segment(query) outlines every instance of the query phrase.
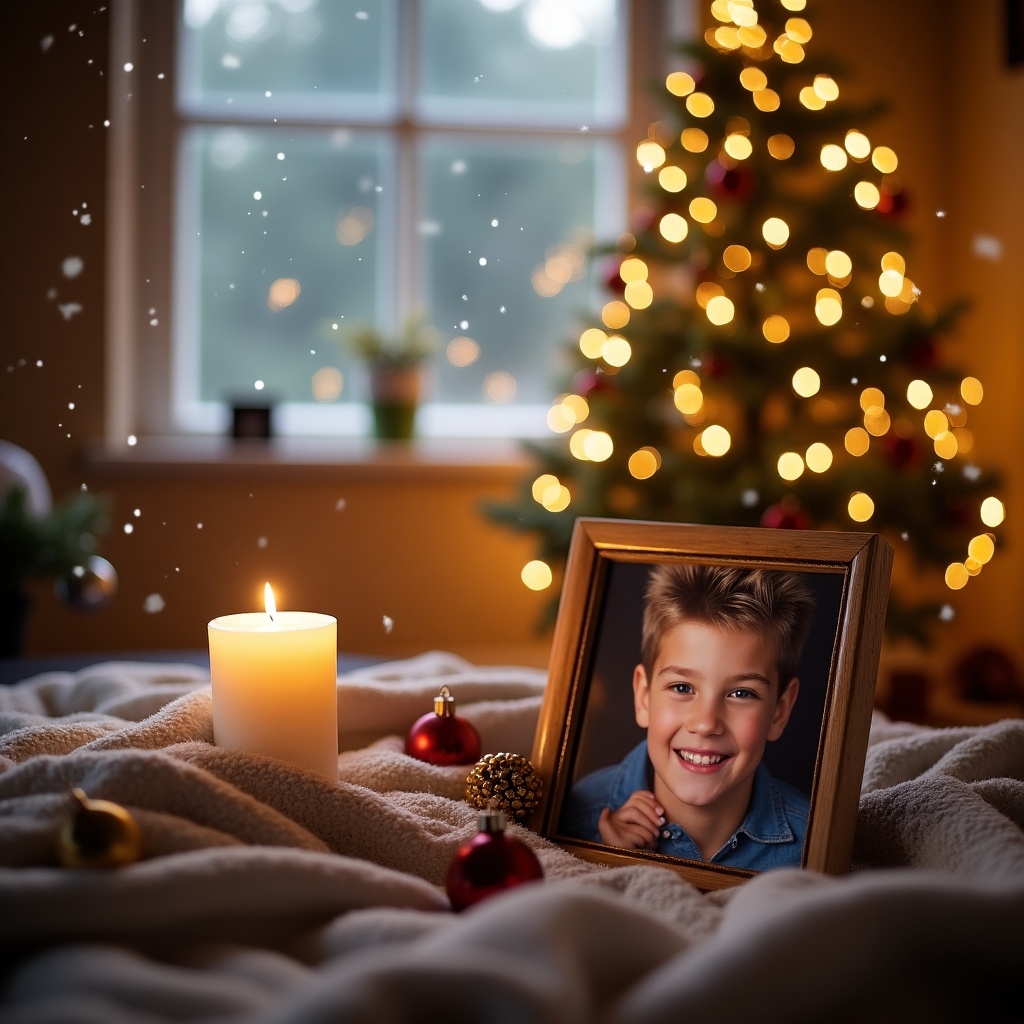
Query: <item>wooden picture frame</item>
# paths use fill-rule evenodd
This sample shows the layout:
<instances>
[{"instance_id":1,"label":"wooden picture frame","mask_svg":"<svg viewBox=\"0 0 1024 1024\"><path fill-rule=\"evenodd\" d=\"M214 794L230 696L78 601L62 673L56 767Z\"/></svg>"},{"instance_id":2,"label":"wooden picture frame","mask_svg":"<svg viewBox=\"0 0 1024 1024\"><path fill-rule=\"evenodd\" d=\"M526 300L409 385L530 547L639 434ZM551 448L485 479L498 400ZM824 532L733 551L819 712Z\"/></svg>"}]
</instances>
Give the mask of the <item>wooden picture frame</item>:
<instances>
[{"instance_id":1,"label":"wooden picture frame","mask_svg":"<svg viewBox=\"0 0 1024 1024\"><path fill-rule=\"evenodd\" d=\"M893 556L892 547L877 534L763 529L580 518L575 523L552 644L548 683L539 716L531 760L544 778L544 796L528 822L538 833L582 858L613 866L650 863L671 867L705 892L739 884L758 872L638 849L624 849L566 834L560 822L571 787L596 766L615 764L647 734L635 725L631 677L639 658L644 582L654 566L674 562L800 572L815 595L815 616L800 665L801 688L774 765L764 762L774 776L781 775L806 793L809 807L800 867L835 874L849 871Z\"/></svg>"}]
</instances>

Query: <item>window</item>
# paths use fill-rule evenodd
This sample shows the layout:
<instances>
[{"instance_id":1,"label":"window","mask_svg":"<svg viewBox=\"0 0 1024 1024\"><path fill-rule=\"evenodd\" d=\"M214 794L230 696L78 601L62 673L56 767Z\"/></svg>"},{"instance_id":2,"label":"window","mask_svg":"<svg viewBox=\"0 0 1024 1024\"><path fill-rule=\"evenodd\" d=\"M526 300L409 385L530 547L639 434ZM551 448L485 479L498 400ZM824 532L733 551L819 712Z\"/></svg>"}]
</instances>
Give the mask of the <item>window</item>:
<instances>
[{"instance_id":1,"label":"window","mask_svg":"<svg viewBox=\"0 0 1024 1024\"><path fill-rule=\"evenodd\" d=\"M418 426L427 437L541 436L562 346L595 296L585 253L593 241L612 238L625 225L627 149L638 130L629 124L627 0L117 0L115 15L111 140L115 234L113 267L114 397L120 408L111 428L155 434L223 433L233 404L273 401L279 433L363 436L369 428L367 373L342 342L346 327L363 322L392 333L414 312L423 312L440 332L428 399Z\"/></svg>"}]
</instances>

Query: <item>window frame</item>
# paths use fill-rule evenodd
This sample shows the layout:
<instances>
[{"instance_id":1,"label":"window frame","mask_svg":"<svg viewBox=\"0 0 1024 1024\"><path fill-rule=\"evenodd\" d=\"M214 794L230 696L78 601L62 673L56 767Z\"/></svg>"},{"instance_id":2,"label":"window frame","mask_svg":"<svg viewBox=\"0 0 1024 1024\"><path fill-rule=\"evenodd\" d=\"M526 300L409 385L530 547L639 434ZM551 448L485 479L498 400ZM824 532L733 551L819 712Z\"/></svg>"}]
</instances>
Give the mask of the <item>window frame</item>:
<instances>
[{"instance_id":1,"label":"window frame","mask_svg":"<svg viewBox=\"0 0 1024 1024\"><path fill-rule=\"evenodd\" d=\"M174 109L177 0L112 0L109 74L106 308L105 441L108 450L123 450L141 437L224 436L229 410L197 431L175 427L171 390L175 361L183 358L173 337L180 283L174 271L182 199L176 185L179 142L185 124ZM625 226L626 203L642 175L629 152L655 114L648 86L668 65L662 40L691 31L695 21L692 0L621 0L631 32L626 66L629 84L627 117L621 130L594 130L594 135L619 145L624 169L619 231ZM386 130L394 134L399 152L399 193L397 219L415 206L415 131L464 133L467 127L457 123L415 129L404 116ZM536 406L486 407L493 421L491 430L477 429L464 440L536 435ZM345 434L319 425L296 428L285 408L279 423L294 436L364 436L369 432L370 410L362 403L349 405L351 421ZM399 308L411 309L420 284L414 254L399 244L395 269ZM512 127L493 130L473 129L481 137L489 134L542 136L543 130ZM431 425L434 414L428 404L421 413L426 435L453 437ZM415 15L415 0L400 0L400 18ZM411 69L405 71L401 85L405 103L413 86ZM522 430L523 409L533 412L535 430ZM142 133L142 121L157 115L156 129ZM461 415L468 420L481 406L471 406ZM245 121L235 117L225 124Z\"/></svg>"}]
</instances>

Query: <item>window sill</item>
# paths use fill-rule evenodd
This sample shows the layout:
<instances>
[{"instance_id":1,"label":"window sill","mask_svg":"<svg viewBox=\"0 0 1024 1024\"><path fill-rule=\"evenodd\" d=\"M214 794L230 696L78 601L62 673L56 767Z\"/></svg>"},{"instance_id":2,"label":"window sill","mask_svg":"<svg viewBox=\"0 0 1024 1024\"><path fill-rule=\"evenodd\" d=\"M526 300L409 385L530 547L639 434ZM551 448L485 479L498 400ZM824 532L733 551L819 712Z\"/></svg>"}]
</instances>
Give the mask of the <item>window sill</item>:
<instances>
[{"instance_id":1,"label":"window sill","mask_svg":"<svg viewBox=\"0 0 1024 1024\"><path fill-rule=\"evenodd\" d=\"M519 479L531 465L520 443L514 440L418 439L410 442L349 438L287 438L234 440L222 436L141 437L136 445L114 448L95 441L84 452L85 466L107 478L139 477L238 478L262 477L316 479L320 478L398 482L505 482Z\"/></svg>"}]
</instances>

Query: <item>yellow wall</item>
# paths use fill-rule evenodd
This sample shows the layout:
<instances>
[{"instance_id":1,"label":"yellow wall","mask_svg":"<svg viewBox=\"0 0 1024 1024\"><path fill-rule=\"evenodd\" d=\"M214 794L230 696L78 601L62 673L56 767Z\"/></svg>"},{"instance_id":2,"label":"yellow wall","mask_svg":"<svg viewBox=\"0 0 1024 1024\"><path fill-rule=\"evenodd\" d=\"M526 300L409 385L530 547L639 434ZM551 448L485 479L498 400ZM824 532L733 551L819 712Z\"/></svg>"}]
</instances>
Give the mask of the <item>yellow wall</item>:
<instances>
[{"instance_id":1,"label":"yellow wall","mask_svg":"<svg viewBox=\"0 0 1024 1024\"><path fill-rule=\"evenodd\" d=\"M0 284L0 436L28 448L40 459L58 496L84 483L113 496L113 527L103 547L121 575L121 592L111 608L89 617L59 606L48 585L38 585L29 646L35 652L205 646L205 622L214 615L252 607L264 578L277 582L285 605L336 613L344 650L399 656L432 647L454 650L472 658L544 663L546 642L533 631L545 600L523 589L517 570L534 553L528 540L491 524L476 511L481 498L510 495L514 473L499 471L426 482L421 475L371 476L319 469L306 474L259 468L223 473L96 468L81 460L86 442L101 436L103 420L104 152L106 16L85 0L7 0L0 53L4 114L0 239L6 250ZM906 218L917 239L911 256L912 275L938 303L963 293L975 300L954 354L986 383L987 400L974 417L980 462L1003 468L1011 519L1008 545L963 594L962 611L943 639L943 651L958 653L980 642L997 642L1024 664L1024 633L1018 628L1024 600L1024 547L1019 528L1024 489L1018 453L1024 449L1024 420L1019 405L1024 338L1024 69L1006 69L998 2L971 4L925 0L811 0L807 14L817 33L812 44L843 59L852 93L890 98L892 110L871 134L896 148L912 203ZM1003 256L994 262L975 255L972 241L981 234L1001 240ZM85 270L74 280L61 275L68 256L81 256ZM154 592L164 597L165 611L147 615L142 604ZM80 301L83 310L65 321L57 305Z\"/></svg>"}]
</instances>

